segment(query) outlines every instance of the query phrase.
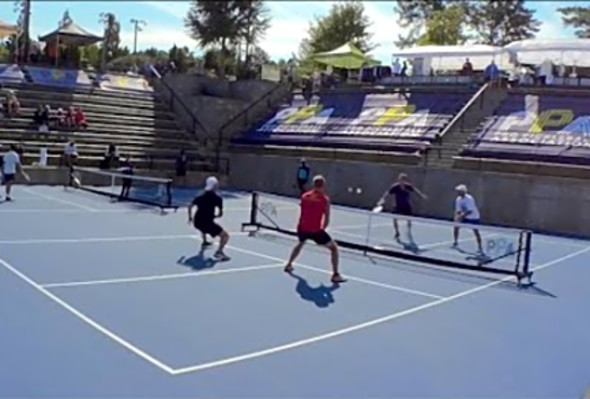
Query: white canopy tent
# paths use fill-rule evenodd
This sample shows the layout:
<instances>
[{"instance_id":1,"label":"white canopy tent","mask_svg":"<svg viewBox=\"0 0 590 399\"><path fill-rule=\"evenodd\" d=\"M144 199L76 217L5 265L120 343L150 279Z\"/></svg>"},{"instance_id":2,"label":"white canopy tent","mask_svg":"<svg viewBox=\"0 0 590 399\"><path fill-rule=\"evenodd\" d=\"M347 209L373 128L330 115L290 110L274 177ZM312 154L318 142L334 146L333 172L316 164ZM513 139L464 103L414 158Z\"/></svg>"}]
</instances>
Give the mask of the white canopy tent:
<instances>
[{"instance_id":1,"label":"white canopy tent","mask_svg":"<svg viewBox=\"0 0 590 399\"><path fill-rule=\"evenodd\" d=\"M590 39L566 39L552 40L531 39L514 42L507 45L502 49L507 53L515 55L520 63L540 65L545 61L549 60L555 64L573 65L577 66L590 67Z\"/></svg>"},{"instance_id":2,"label":"white canopy tent","mask_svg":"<svg viewBox=\"0 0 590 399\"><path fill-rule=\"evenodd\" d=\"M492 46L475 44L477 45L463 45L441 46L432 45L426 46L422 46L394 51L393 58L408 58L416 60L421 60L423 66L422 71L415 71L414 74L428 74L431 66L435 70L460 70L468 57L474 69L484 70L493 59L499 67L509 67L508 57L502 48ZM414 64L421 64L419 62Z\"/></svg>"}]
</instances>

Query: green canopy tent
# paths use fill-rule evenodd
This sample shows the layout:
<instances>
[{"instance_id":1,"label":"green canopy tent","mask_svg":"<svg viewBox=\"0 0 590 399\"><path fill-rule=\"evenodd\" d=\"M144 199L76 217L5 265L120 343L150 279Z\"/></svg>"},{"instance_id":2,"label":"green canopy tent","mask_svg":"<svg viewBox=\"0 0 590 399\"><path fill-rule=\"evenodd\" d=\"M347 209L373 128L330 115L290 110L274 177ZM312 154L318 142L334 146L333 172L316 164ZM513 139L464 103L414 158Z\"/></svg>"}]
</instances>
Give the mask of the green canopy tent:
<instances>
[{"instance_id":1,"label":"green canopy tent","mask_svg":"<svg viewBox=\"0 0 590 399\"><path fill-rule=\"evenodd\" d=\"M359 49L351 43L347 43L331 51L315 54L313 58L316 62L336 68L351 70L352 69L359 69L368 64L374 66L376 62L369 57L365 56L360 49Z\"/></svg>"}]
</instances>

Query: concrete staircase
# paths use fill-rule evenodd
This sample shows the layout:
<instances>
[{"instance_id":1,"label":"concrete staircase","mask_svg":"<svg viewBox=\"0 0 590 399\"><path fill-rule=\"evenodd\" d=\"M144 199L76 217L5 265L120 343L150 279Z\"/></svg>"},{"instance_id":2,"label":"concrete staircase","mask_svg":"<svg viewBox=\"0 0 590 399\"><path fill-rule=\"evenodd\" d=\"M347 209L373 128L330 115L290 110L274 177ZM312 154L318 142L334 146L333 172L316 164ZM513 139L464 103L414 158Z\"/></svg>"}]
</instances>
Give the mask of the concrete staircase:
<instances>
[{"instance_id":1,"label":"concrete staircase","mask_svg":"<svg viewBox=\"0 0 590 399\"><path fill-rule=\"evenodd\" d=\"M500 105L508 96L506 89L500 88L493 88L487 85L482 87L449 124L442 132L443 141L440 150L440 158L437 149L431 149L425 156L425 163L429 166L440 168L452 168L454 165L454 157L458 154L460 150L469 140L476 129L486 117L490 117Z\"/></svg>"},{"instance_id":2,"label":"concrete staircase","mask_svg":"<svg viewBox=\"0 0 590 399\"><path fill-rule=\"evenodd\" d=\"M75 139L80 155L80 165L97 167L102 159L109 144L115 144L120 153L129 155L139 169L173 170L175 158L180 149L185 149L191 161L190 170L209 170L213 167L205 158L192 134L179 127L176 121L176 115L170 111L170 107L155 94L147 92L119 92L96 89L68 89L27 84L6 83L4 87L14 90L22 106L18 116L1 120L0 144L7 146L11 144L21 144L24 150L24 164L30 164L38 160L40 148L47 148L49 157L49 165L59 165L64 146L68 140ZM80 107L84 110L89 127L85 130L52 129L49 134L41 134L33 124L33 113L38 106L48 104L55 110L60 107L66 109L71 106Z\"/></svg>"}]
</instances>

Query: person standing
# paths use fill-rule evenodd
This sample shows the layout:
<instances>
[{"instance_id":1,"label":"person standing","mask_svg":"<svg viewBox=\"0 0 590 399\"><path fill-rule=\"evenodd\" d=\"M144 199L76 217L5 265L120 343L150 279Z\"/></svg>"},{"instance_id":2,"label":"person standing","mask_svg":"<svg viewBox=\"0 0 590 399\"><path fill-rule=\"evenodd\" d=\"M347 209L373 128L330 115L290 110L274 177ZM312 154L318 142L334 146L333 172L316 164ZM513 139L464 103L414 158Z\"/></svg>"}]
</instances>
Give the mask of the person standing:
<instances>
[{"instance_id":1,"label":"person standing","mask_svg":"<svg viewBox=\"0 0 590 399\"><path fill-rule=\"evenodd\" d=\"M330 199L325 193L325 179L321 176L316 176L313 180L313 189L304 193L301 197L299 222L297 228L297 233L299 241L293 249L284 270L287 273L292 273L294 269L293 264L300 253L307 240L312 240L317 244L328 248L331 254L332 272L331 283L342 283L346 281L339 273L339 253L337 244L326 231L330 221Z\"/></svg>"},{"instance_id":2,"label":"person standing","mask_svg":"<svg viewBox=\"0 0 590 399\"><path fill-rule=\"evenodd\" d=\"M393 195L395 199L394 213L399 215L412 216L413 212L410 199L412 193L416 193L423 199L427 199L427 196L423 193L411 183L408 177L405 173L400 173L396 182L386 191L378 202L378 206L384 206L387 198ZM400 235L399 231L398 220L394 217L393 222L395 233L395 240L399 239ZM411 237L411 220L407 218L408 235Z\"/></svg>"},{"instance_id":3,"label":"person standing","mask_svg":"<svg viewBox=\"0 0 590 399\"><path fill-rule=\"evenodd\" d=\"M310 176L310 169L308 165L306 164L306 160L303 158L299 167L297 170L297 185L299 189L301 194L305 193L307 184L308 184Z\"/></svg>"},{"instance_id":4,"label":"person standing","mask_svg":"<svg viewBox=\"0 0 590 399\"><path fill-rule=\"evenodd\" d=\"M480 224L480 214L475 199L468 192L466 185L462 184L455 187L457 194L455 202L455 222L476 225ZM474 227L473 231L478 245L478 249L481 254L483 252L481 236L478 229ZM453 233L453 247L458 247L458 243L460 227L455 225Z\"/></svg>"},{"instance_id":5,"label":"person standing","mask_svg":"<svg viewBox=\"0 0 590 399\"><path fill-rule=\"evenodd\" d=\"M177 181L180 185L185 186L186 184L186 177L188 166L188 159L184 149L181 149L176 159L175 164L175 169Z\"/></svg>"},{"instance_id":6,"label":"person standing","mask_svg":"<svg viewBox=\"0 0 590 399\"><path fill-rule=\"evenodd\" d=\"M2 180L5 187L5 191L6 201L12 201L11 195L11 191L17 172L21 173L25 179L25 180L30 181L29 177L22 169L20 158L17 152L17 146L13 144L10 147L9 151L5 153L2 159L2 174L3 178Z\"/></svg>"}]
</instances>

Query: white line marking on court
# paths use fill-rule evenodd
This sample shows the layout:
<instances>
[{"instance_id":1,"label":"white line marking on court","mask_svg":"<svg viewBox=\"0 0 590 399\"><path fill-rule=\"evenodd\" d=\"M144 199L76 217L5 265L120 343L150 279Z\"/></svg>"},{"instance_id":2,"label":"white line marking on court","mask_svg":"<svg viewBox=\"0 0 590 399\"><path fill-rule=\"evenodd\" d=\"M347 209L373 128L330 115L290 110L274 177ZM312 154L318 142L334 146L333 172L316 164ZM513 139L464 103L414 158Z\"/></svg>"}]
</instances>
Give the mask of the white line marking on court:
<instances>
[{"instance_id":1,"label":"white line marking on court","mask_svg":"<svg viewBox=\"0 0 590 399\"><path fill-rule=\"evenodd\" d=\"M450 296L446 297L395 313L390 314L385 316L320 335L263 350L192 366L182 368L174 369L172 374L177 375L200 371L262 357L301 347L361 330L401 318L405 316L411 315L427 309L437 307L441 305L488 289L499 284L512 280L513 276L508 277L469 289ZM590 246L585 248L541 265L531 270L537 271L548 268L590 251Z\"/></svg>"},{"instance_id":2,"label":"white line marking on court","mask_svg":"<svg viewBox=\"0 0 590 399\"><path fill-rule=\"evenodd\" d=\"M274 263L262 265L228 269L187 272L183 273L154 275L138 277L119 278L99 280L94 280L78 281L58 283L51 283L41 284L40 286L48 289L55 288L102 285L113 284L130 283L152 281L176 279L198 277L234 273L253 271L277 268L284 265L281 263Z\"/></svg>"},{"instance_id":3,"label":"white line marking on court","mask_svg":"<svg viewBox=\"0 0 590 399\"><path fill-rule=\"evenodd\" d=\"M74 202L62 199L54 196L36 192L36 191L32 190L29 188L23 188L23 190L33 195L34 195L53 201L83 209L87 211L94 212L98 211L97 209L81 204Z\"/></svg>"},{"instance_id":4,"label":"white line marking on court","mask_svg":"<svg viewBox=\"0 0 590 399\"><path fill-rule=\"evenodd\" d=\"M428 293L403 287L373 281L357 277L346 275L346 278L352 281L355 281L369 285L407 293L416 295L438 299L445 298L442 296ZM331 271L326 270L318 268L311 266L303 265L298 263L299 267L309 270L314 271L325 274L331 274Z\"/></svg>"},{"instance_id":5,"label":"white line marking on court","mask_svg":"<svg viewBox=\"0 0 590 399\"><path fill-rule=\"evenodd\" d=\"M347 273L345 275L349 280L358 282L395 291L401 291L407 293L434 298L442 298L441 296L437 295L414 290L404 288L365 279L353 276L352 276ZM245 249L239 248L232 245L225 246L236 251L274 261L286 263L285 260L280 258ZM318 272L332 274L319 268L298 262L294 263L301 267Z\"/></svg>"},{"instance_id":6,"label":"white line marking on court","mask_svg":"<svg viewBox=\"0 0 590 399\"><path fill-rule=\"evenodd\" d=\"M87 324L119 344L136 355L162 370L170 374L174 374L173 368L165 364L142 350L138 348L87 316L57 296L41 286L26 275L2 259L0 259L0 265L1 265L28 284L33 288Z\"/></svg>"},{"instance_id":7,"label":"white line marking on court","mask_svg":"<svg viewBox=\"0 0 590 399\"><path fill-rule=\"evenodd\" d=\"M113 242L140 241L165 240L180 239L194 239L199 237L195 235L188 234L186 235L172 235L150 236L134 236L112 237L82 238L60 239L39 239L17 240L10 240L0 241L0 245L4 244L6 245L31 244L76 243L90 243ZM229 234L234 236L247 235L250 233L239 231L241 232L230 232Z\"/></svg>"}]
</instances>

